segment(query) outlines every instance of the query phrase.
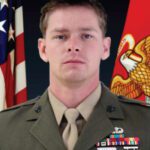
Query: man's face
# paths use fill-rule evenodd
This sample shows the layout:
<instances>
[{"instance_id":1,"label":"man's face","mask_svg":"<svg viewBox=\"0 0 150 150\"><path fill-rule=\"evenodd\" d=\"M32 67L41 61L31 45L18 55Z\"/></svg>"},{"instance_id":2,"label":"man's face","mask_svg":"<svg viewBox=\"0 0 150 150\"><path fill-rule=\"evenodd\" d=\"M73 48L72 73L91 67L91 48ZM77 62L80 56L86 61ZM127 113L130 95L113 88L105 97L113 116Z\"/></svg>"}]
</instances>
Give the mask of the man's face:
<instances>
[{"instance_id":1,"label":"man's face","mask_svg":"<svg viewBox=\"0 0 150 150\"><path fill-rule=\"evenodd\" d=\"M44 39L39 39L38 43L40 55L43 60L50 62L50 81L58 80L64 82L76 82L76 83L88 80L99 80L99 67L101 59L105 59L109 56L110 38L104 38L102 32L99 26L98 17L94 10L90 8L86 7L78 6L73 6L71 7L62 7L53 11L49 16L48 25L46 30L46 34Z\"/></svg>"}]
</instances>

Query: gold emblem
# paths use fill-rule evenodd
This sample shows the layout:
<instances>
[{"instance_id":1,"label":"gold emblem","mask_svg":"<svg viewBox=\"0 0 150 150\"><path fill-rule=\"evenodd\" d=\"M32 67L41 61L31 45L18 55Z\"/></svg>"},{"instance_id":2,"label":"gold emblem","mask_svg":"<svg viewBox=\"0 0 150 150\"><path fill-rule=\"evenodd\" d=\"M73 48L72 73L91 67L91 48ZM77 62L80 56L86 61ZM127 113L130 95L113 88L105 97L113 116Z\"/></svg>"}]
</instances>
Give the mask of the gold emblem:
<instances>
[{"instance_id":1,"label":"gold emblem","mask_svg":"<svg viewBox=\"0 0 150 150\"><path fill-rule=\"evenodd\" d=\"M136 45L131 49L127 50L126 52L121 55L120 60L121 64L125 69L128 73L128 77L126 79L122 77L124 76L118 75L114 76L113 81L112 79L111 90L112 92L118 95L123 95L129 98L136 98L142 95L143 94L147 96L149 99L150 95L150 36L148 36L145 38Z\"/></svg>"}]
</instances>

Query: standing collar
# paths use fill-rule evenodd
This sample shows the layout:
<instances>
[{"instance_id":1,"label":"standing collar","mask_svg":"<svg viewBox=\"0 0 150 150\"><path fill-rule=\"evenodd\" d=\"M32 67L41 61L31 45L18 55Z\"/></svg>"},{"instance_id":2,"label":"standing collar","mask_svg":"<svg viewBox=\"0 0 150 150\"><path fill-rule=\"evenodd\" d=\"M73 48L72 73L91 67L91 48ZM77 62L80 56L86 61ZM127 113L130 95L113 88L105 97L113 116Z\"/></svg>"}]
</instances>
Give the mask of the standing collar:
<instances>
[{"instance_id":1,"label":"standing collar","mask_svg":"<svg viewBox=\"0 0 150 150\"><path fill-rule=\"evenodd\" d=\"M88 96L82 101L83 102L79 104L76 108L80 113L85 120L87 121L93 110L95 106L100 98L101 94L101 85L99 84L95 90ZM52 91L49 90L48 92L49 98L50 103L54 112L55 117L58 124L59 126L63 117L64 112L68 109L52 92Z\"/></svg>"}]
</instances>

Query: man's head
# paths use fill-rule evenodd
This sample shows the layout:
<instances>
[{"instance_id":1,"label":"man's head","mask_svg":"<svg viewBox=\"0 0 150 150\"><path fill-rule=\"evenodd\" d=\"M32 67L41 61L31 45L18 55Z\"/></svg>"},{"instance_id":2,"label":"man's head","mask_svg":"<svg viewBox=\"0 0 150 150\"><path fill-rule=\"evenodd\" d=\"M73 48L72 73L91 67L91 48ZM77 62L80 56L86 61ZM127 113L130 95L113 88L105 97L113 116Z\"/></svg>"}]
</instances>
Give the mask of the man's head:
<instances>
[{"instance_id":1,"label":"man's head","mask_svg":"<svg viewBox=\"0 0 150 150\"><path fill-rule=\"evenodd\" d=\"M104 15L98 15L97 11L92 8L97 6L95 2L93 7L89 4L83 5L76 4L70 5L65 4L65 6L59 3L58 2L58 6L53 9L48 10L44 9L47 13L44 13L48 15L45 16L43 22L45 22L45 27L43 27L43 31L44 37L39 39L38 44L40 56L44 61L50 63L50 79L51 85L55 82L67 83L67 84L72 83L76 84L86 82L91 82L99 83L99 67L101 60L106 60L109 56L109 50L111 41L109 37L104 37L104 25L105 27L104 19Z\"/></svg>"},{"instance_id":2,"label":"man's head","mask_svg":"<svg viewBox=\"0 0 150 150\"><path fill-rule=\"evenodd\" d=\"M96 13L98 17L99 23L99 25L104 35L105 35L106 31L107 21L107 15L105 11L105 10L101 4L99 0L73 0L75 1L69 0L51 0L43 6L41 10L40 27L41 33L42 31L43 36L45 36L45 33L47 28L49 16L54 10L59 8L60 7L78 6L82 6L91 7Z\"/></svg>"}]
</instances>

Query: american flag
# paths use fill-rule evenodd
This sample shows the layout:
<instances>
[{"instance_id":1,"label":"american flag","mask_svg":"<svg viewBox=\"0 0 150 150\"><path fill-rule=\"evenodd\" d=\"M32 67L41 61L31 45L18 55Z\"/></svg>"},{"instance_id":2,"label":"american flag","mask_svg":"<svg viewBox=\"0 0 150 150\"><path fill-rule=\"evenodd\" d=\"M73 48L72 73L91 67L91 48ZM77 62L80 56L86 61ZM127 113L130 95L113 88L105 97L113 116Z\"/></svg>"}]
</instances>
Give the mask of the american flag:
<instances>
[{"instance_id":1,"label":"american flag","mask_svg":"<svg viewBox=\"0 0 150 150\"><path fill-rule=\"evenodd\" d=\"M20 0L0 0L0 110L2 110L13 105L18 104L27 100L26 78L25 63L25 55L24 42L23 21L23 10L22 5Z\"/></svg>"}]
</instances>

